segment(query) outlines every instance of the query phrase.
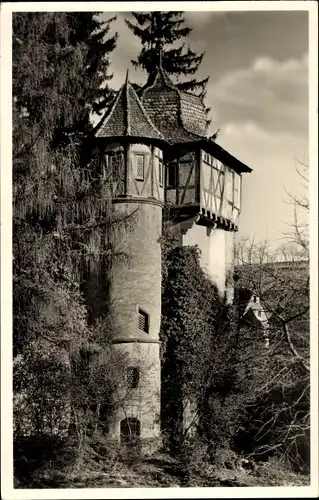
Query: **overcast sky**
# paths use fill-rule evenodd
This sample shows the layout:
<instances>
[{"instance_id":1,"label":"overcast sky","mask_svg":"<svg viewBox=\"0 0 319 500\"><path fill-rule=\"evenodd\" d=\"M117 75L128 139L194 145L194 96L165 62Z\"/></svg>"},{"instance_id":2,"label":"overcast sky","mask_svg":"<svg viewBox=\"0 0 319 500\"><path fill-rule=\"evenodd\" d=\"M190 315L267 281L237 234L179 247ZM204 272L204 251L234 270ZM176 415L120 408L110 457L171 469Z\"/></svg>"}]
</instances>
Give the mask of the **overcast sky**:
<instances>
[{"instance_id":1,"label":"overcast sky","mask_svg":"<svg viewBox=\"0 0 319 500\"><path fill-rule=\"evenodd\" d=\"M194 29L187 41L193 50L206 52L198 74L199 78L210 76L207 92L206 104L211 108L212 132L220 127L219 144L253 169L253 173L243 175L243 205L239 228L240 236L262 240L267 238L276 246L281 243L281 238L292 218L292 207L286 203L287 197L285 190L296 193L300 190L300 180L295 170L296 158L308 162L308 12L285 11L249 12L185 12L187 25ZM118 46L112 55L113 86L118 89L124 82L126 70L130 69L130 81L142 83L146 82L146 75L134 69L130 61L137 56L141 47L139 41L125 25L124 18L131 15L121 12L111 30L119 32ZM103 18L110 18L110 13L103 13Z\"/></svg>"}]
</instances>

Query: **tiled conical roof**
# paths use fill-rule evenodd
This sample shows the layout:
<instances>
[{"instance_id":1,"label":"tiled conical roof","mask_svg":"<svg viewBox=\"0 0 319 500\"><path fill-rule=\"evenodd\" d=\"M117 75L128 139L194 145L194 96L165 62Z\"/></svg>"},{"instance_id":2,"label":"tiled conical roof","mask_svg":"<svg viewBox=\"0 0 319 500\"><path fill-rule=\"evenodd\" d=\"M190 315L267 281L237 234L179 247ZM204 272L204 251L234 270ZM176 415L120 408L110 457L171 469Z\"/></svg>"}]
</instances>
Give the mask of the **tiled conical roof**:
<instances>
[{"instance_id":1,"label":"tiled conical roof","mask_svg":"<svg viewBox=\"0 0 319 500\"><path fill-rule=\"evenodd\" d=\"M101 121L96 128L95 132L95 136L101 138L127 137L152 139L161 141L165 140L163 135L156 127L148 115L134 89L129 82L127 76L125 83L119 91L113 103L105 114Z\"/></svg>"},{"instance_id":2,"label":"tiled conical roof","mask_svg":"<svg viewBox=\"0 0 319 500\"><path fill-rule=\"evenodd\" d=\"M159 67L151 74L145 87L140 91L140 98L129 82L127 77L125 83L118 92L116 97L110 107L94 130L95 137L112 139L127 137L141 140L146 139L163 143L169 144L174 148L182 144L186 147L194 147L195 143L197 148L202 148L212 154L218 159L232 167L239 172L251 172L250 168L231 155L206 135L206 117L205 108L201 98L187 92L181 91L175 86L163 69Z\"/></svg>"},{"instance_id":3,"label":"tiled conical roof","mask_svg":"<svg viewBox=\"0 0 319 500\"><path fill-rule=\"evenodd\" d=\"M168 141L173 143L186 142L206 137L207 119L204 105L201 98L185 91L180 91L173 83L162 67L158 67L149 77L148 81L140 93L141 100L146 111L152 120Z\"/></svg>"}]
</instances>

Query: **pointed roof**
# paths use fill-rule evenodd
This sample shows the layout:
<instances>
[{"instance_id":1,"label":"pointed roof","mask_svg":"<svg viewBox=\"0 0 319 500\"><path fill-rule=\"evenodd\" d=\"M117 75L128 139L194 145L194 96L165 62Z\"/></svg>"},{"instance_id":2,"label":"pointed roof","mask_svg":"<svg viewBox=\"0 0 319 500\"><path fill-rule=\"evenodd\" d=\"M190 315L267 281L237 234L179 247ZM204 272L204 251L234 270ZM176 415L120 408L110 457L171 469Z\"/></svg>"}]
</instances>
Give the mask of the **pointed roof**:
<instances>
[{"instance_id":1,"label":"pointed roof","mask_svg":"<svg viewBox=\"0 0 319 500\"><path fill-rule=\"evenodd\" d=\"M164 136L173 146L180 147L181 143L185 147L194 147L194 142L199 147L212 154L218 159L232 167L238 172L251 172L251 168L241 162L225 150L213 140L207 137L207 118L204 104L202 98L188 92L179 90L177 86L173 83L166 72L162 67L160 62L159 66L151 73L146 84L139 93L140 98L147 113L151 119Z\"/></svg>"},{"instance_id":2,"label":"pointed roof","mask_svg":"<svg viewBox=\"0 0 319 500\"><path fill-rule=\"evenodd\" d=\"M195 142L197 148L201 148L212 154L218 159L238 172L252 172L251 168L244 164L234 157L211 139L207 137L206 130L207 117L202 99L188 92L180 91L163 69L160 62L159 67L151 73L146 84L139 92L139 97L128 80L128 71L125 82L118 92L112 104L93 131L94 137L111 139L120 138L133 138L141 140L158 141L162 144L170 144L173 149L181 147L188 148L194 148Z\"/></svg>"},{"instance_id":3,"label":"pointed roof","mask_svg":"<svg viewBox=\"0 0 319 500\"><path fill-rule=\"evenodd\" d=\"M158 67L150 74L147 83L140 92L140 97L144 107L150 117L160 131L162 132L166 139L175 144L183 142L187 142L201 138L206 138L207 119L204 105L201 98L188 92L182 91L173 83L166 72L162 67L160 62Z\"/></svg>"},{"instance_id":4,"label":"pointed roof","mask_svg":"<svg viewBox=\"0 0 319 500\"><path fill-rule=\"evenodd\" d=\"M112 104L103 117L95 130L95 136L101 138L130 137L141 138L165 141L163 134L158 130L148 115L134 89L128 80L128 72L127 72L125 84L120 89Z\"/></svg>"}]
</instances>

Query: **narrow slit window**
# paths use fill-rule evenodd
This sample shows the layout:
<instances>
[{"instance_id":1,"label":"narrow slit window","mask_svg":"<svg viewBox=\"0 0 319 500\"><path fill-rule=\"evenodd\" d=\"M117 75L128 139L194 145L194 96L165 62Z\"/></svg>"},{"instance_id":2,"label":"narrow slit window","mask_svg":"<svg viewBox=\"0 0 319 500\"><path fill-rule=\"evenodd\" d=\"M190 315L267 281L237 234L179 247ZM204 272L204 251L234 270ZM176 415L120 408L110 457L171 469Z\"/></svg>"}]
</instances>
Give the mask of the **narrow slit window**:
<instances>
[{"instance_id":1,"label":"narrow slit window","mask_svg":"<svg viewBox=\"0 0 319 500\"><path fill-rule=\"evenodd\" d=\"M141 309L139 309L138 314L138 326L139 330L141 330L147 333L149 333L149 316L146 312Z\"/></svg>"},{"instance_id":2,"label":"narrow slit window","mask_svg":"<svg viewBox=\"0 0 319 500\"><path fill-rule=\"evenodd\" d=\"M138 368L134 367L129 367L127 370L127 384L128 388L133 389L134 389L138 388L140 376L140 372Z\"/></svg>"},{"instance_id":3,"label":"narrow slit window","mask_svg":"<svg viewBox=\"0 0 319 500\"><path fill-rule=\"evenodd\" d=\"M143 155L136 155L136 180L142 181L144 180L145 164L145 156Z\"/></svg>"},{"instance_id":4,"label":"narrow slit window","mask_svg":"<svg viewBox=\"0 0 319 500\"><path fill-rule=\"evenodd\" d=\"M159 159L158 162L158 166L159 180L159 184L162 188L163 184L163 163L162 159Z\"/></svg>"}]
</instances>

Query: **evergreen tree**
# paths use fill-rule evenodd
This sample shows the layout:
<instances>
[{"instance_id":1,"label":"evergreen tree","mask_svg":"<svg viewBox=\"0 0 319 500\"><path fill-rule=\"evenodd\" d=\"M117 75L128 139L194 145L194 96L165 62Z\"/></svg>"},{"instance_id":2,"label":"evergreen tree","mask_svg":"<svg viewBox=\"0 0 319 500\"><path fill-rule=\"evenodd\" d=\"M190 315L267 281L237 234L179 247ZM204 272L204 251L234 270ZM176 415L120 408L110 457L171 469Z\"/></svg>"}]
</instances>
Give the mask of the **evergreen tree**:
<instances>
[{"instance_id":1,"label":"evergreen tree","mask_svg":"<svg viewBox=\"0 0 319 500\"><path fill-rule=\"evenodd\" d=\"M38 224L51 234L68 231L77 226L82 229L88 219L93 225L95 216L101 220L108 215L107 196L101 196L101 190L107 190L106 183L102 184L98 164L90 153L90 147L83 147L86 130L83 125L88 123L88 114L98 103L101 96L100 87L103 72L108 63L92 55L97 26L91 13L48 13L44 14L23 13L13 16L13 95L14 99L13 122L13 149L14 215L16 221L26 220L34 227ZM92 235L96 240L98 233L99 224ZM74 243L75 233L70 240ZM85 157L82 150L88 151ZM86 21L85 35L83 26Z\"/></svg>"},{"instance_id":2,"label":"evergreen tree","mask_svg":"<svg viewBox=\"0 0 319 500\"><path fill-rule=\"evenodd\" d=\"M70 399L70 377L76 377L81 386L81 374L72 370L71 357L79 358L81 352L94 350L94 344L104 344L89 324L87 309L80 286L84 265L88 268L104 268L105 275L112 259L110 244L111 228L114 221L110 200L108 179L102 179L99 162L88 146L84 144L89 111L98 103L101 96L100 83L105 68L100 59L92 59L95 31L94 21L89 25L90 13L87 19L86 36L81 26L86 20L78 14L53 13L18 13L13 16L13 349L15 360L15 387L19 394L16 400L15 413L21 429L27 417L29 428L39 437L58 426L48 427L49 416L58 415L57 402L64 401L73 411L80 412L82 401ZM32 373L32 383L29 387L22 383ZM107 336L107 326L98 330ZM100 392L97 387L91 394ZM86 417L80 421L86 425ZM49 371L46 378L46 365ZM83 150L87 152L84 159Z\"/></svg>"},{"instance_id":3,"label":"evergreen tree","mask_svg":"<svg viewBox=\"0 0 319 500\"><path fill-rule=\"evenodd\" d=\"M103 110L113 95L108 83L113 76L108 74L109 64L109 57L116 45L117 35L107 38L114 17L104 22L99 21L93 12L57 14L53 16L43 14L37 18L33 13L27 13L14 16L13 25L13 72L14 76L13 89L15 104L29 119L28 126L33 122L37 123L41 116L41 126L46 130L50 127L51 136L55 138L54 146L64 133L86 133L89 125L90 113Z\"/></svg>"},{"instance_id":4,"label":"evergreen tree","mask_svg":"<svg viewBox=\"0 0 319 500\"><path fill-rule=\"evenodd\" d=\"M117 32L112 36L108 36L112 23L116 20L115 16L105 21L98 20L98 12L80 12L68 14L68 23L70 27L70 33L69 40L72 45L77 45L84 42L88 49L86 54L85 67L85 72L83 76L83 93L85 93L84 104L92 111L97 113L104 111L110 101L113 97L114 93L107 83L113 78L113 74L108 74L110 63L109 56L115 49L118 37Z\"/></svg>"},{"instance_id":5,"label":"evergreen tree","mask_svg":"<svg viewBox=\"0 0 319 500\"><path fill-rule=\"evenodd\" d=\"M148 74L158 65L160 57L160 50L162 53L162 66L169 74L178 79L182 76L194 75L198 69L203 59L204 53L198 54L190 49L190 47L185 48L185 42L178 47L171 47L171 45L188 37L192 31L191 28L184 26L185 20L183 16L183 12L175 11L164 12L160 11L147 13L131 12L136 22L135 24L126 19L126 24L135 35L139 37L142 45L142 49L136 60L132 60L133 66L146 70ZM180 82L177 84L180 89L192 92L200 95L204 97L207 84L209 78L201 80L196 80L196 78L191 78L186 81Z\"/></svg>"}]
</instances>

